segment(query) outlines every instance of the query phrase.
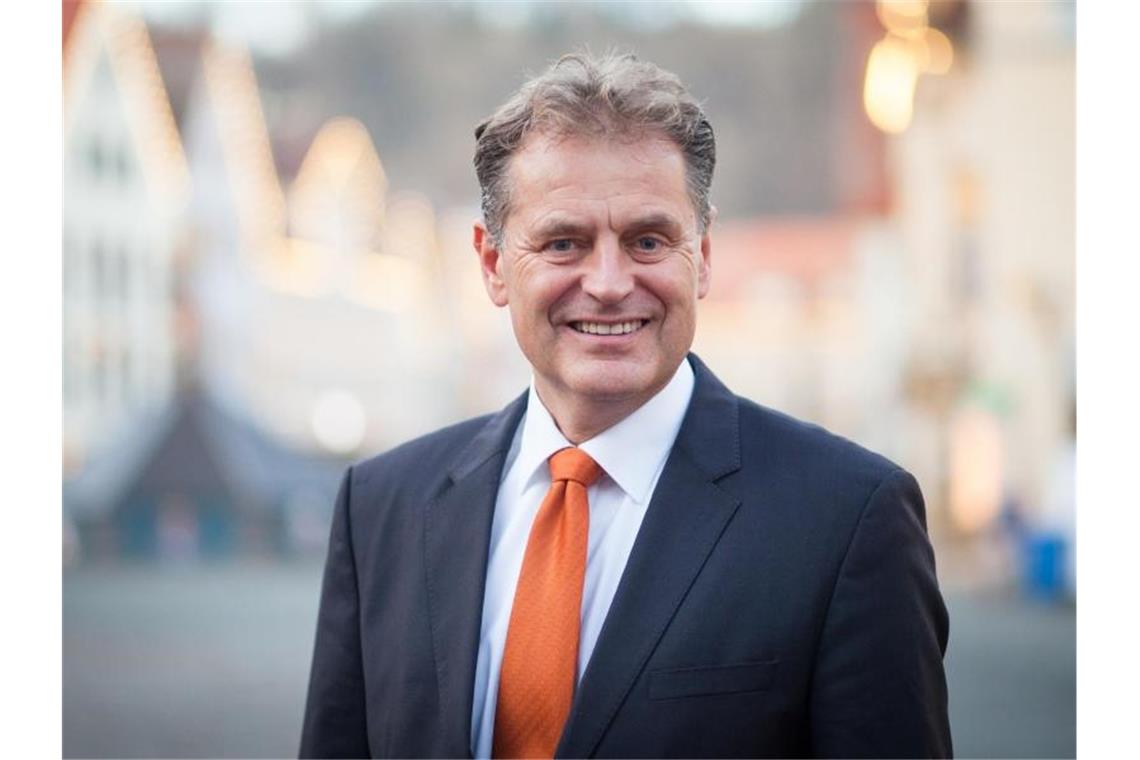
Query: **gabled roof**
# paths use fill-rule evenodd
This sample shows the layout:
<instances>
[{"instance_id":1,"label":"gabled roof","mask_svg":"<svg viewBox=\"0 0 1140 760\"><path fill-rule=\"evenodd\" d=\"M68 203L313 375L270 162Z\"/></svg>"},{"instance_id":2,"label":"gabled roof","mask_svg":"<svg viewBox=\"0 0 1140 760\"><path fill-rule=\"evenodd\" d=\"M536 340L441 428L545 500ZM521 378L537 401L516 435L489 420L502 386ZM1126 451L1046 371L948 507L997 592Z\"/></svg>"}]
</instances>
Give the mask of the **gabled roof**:
<instances>
[{"instance_id":1,"label":"gabled roof","mask_svg":"<svg viewBox=\"0 0 1140 760\"><path fill-rule=\"evenodd\" d=\"M74 126L78 105L89 91L104 58L109 64L144 173L151 188L179 204L188 198L190 177L173 111L158 65L157 57L146 27L141 19L120 6L91 0L83 3L74 13L66 40L63 71L64 97L64 132L66 141Z\"/></svg>"},{"instance_id":2,"label":"gabled roof","mask_svg":"<svg viewBox=\"0 0 1140 760\"><path fill-rule=\"evenodd\" d=\"M287 213L285 197L279 181L255 72L249 52L234 45L223 46L211 39L202 49L202 78L206 105L217 128L227 179L231 186L247 254L262 254L285 234Z\"/></svg>"},{"instance_id":3,"label":"gabled roof","mask_svg":"<svg viewBox=\"0 0 1140 760\"><path fill-rule=\"evenodd\" d=\"M384 226L386 197L388 182L380 160L366 127L357 120L346 116L328 120L315 136L289 190L290 214L290 232L306 236L327 225L330 217L339 222L351 221L357 229L352 231L369 239L353 241L366 247L379 248L379 239L371 239Z\"/></svg>"},{"instance_id":4,"label":"gabled roof","mask_svg":"<svg viewBox=\"0 0 1140 760\"><path fill-rule=\"evenodd\" d=\"M64 55L66 56L69 37L75 19L82 4L82 0L62 0L62 43Z\"/></svg>"},{"instance_id":5,"label":"gabled roof","mask_svg":"<svg viewBox=\"0 0 1140 760\"><path fill-rule=\"evenodd\" d=\"M204 28L180 30L153 28L150 31L158 65L176 123L181 131L186 110L195 82L201 75L202 55L209 38L209 31Z\"/></svg>"}]
</instances>

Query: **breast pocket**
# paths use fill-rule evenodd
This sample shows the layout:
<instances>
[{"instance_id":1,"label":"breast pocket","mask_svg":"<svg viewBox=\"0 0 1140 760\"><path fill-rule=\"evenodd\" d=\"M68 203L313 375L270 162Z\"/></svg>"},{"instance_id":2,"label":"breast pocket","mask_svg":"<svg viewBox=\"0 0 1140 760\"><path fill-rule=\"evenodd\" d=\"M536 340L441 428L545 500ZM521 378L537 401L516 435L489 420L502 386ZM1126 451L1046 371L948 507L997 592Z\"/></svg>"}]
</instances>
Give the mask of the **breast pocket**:
<instances>
[{"instance_id":1,"label":"breast pocket","mask_svg":"<svg viewBox=\"0 0 1140 760\"><path fill-rule=\"evenodd\" d=\"M771 688L778 660L771 660L712 667L697 667L655 670L649 673L649 699L654 700L673 699L677 698L762 691Z\"/></svg>"}]
</instances>

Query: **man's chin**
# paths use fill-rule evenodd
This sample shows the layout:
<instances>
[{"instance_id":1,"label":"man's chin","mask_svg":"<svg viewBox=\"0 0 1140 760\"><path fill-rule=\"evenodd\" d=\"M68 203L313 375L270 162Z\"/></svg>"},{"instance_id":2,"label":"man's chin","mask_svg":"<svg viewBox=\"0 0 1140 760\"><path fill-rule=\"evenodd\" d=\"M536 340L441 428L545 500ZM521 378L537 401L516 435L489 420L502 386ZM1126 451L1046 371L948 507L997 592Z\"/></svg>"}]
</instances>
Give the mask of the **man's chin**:
<instances>
[{"instance_id":1,"label":"man's chin","mask_svg":"<svg viewBox=\"0 0 1140 760\"><path fill-rule=\"evenodd\" d=\"M640 364L607 360L584 362L577 367L574 380L570 385L574 394L582 398L604 403L636 400L645 401L656 391L654 374L649 367Z\"/></svg>"}]
</instances>

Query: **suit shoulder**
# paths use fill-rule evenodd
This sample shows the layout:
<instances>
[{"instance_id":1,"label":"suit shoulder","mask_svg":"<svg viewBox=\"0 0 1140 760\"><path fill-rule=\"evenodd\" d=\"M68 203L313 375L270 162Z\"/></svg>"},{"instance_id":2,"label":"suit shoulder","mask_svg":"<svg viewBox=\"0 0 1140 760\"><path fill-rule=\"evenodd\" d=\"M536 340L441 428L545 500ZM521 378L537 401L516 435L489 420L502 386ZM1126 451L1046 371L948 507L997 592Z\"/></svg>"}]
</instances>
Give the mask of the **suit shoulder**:
<instances>
[{"instance_id":1,"label":"suit shoulder","mask_svg":"<svg viewBox=\"0 0 1140 760\"><path fill-rule=\"evenodd\" d=\"M747 399L739 399L740 448L741 466L728 488L744 502L763 505L762 513L770 520L775 510L784 515L784 527L794 533L793 526L799 526L807 536L829 534L844 546L867 508L873 503L876 494L883 493L891 505L903 503L888 496L905 492L916 497L914 504L920 503L920 488L912 476L889 459L820 426L759 405ZM905 513L892 508L888 511L897 516Z\"/></svg>"},{"instance_id":2,"label":"suit shoulder","mask_svg":"<svg viewBox=\"0 0 1140 760\"><path fill-rule=\"evenodd\" d=\"M752 457L760 457L811 477L827 472L829 478L846 475L879 482L890 474L904 471L891 460L821 426L763 406L743 397L738 397L740 416L742 455L746 460Z\"/></svg>"}]
</instances>

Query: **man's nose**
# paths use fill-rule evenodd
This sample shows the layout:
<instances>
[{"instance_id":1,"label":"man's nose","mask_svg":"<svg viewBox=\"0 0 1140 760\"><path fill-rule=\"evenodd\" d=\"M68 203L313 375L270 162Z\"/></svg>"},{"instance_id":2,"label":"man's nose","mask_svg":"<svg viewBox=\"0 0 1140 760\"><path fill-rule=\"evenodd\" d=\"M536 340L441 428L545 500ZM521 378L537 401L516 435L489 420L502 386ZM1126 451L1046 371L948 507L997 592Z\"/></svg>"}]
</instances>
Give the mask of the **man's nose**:
<instances>
[{"instance_id":1,"label":"man's nose","mask_svg":"<svg viewBox=\"0 0 1140 760\"><path fill-rule=\"evenodd\" d=\"M634 289L634 280L632 268L635 264L626 253L616 238L601 238L596 243L594 249L584 261L585 271L582 278L582 290L602 303L618 303L627 297Z\"/></svg>"}]
</instances>

